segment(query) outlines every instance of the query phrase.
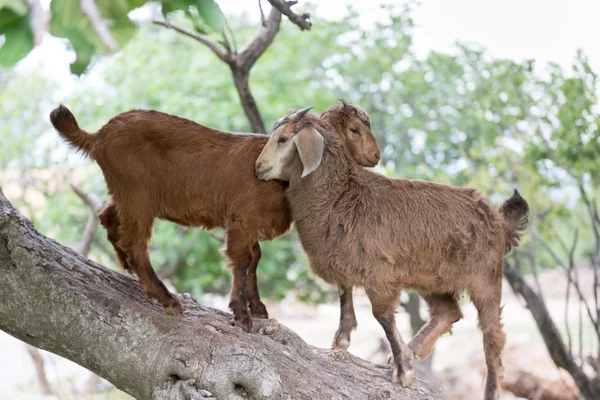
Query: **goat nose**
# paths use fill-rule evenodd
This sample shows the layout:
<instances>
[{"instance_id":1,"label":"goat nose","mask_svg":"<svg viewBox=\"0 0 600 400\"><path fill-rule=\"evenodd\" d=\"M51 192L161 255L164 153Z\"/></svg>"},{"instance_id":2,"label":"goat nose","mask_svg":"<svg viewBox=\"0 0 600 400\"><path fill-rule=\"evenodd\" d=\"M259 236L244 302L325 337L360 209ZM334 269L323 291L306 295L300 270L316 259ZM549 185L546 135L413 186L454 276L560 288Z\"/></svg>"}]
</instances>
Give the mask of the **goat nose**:
<instances>
[{"instance_id":1,"label":"goat nose","mask_svg":"<svg viewBox=\"0 0 600 400\"><path fill-rule=\"evenodd\" d=\"M374 157L378 160L380 160L381 155L380 152L381 151L377 151L374 156L376 156Z\"/></svg>"},{"instance_id":2,"label":"goat nose","mask_svg":"<svg viewBox=\"0 0 600 400\"><path fill-rule=\"evenodd\" d=\"M262 162L256 162L255 166L255 170L259 170L261 168L262 164Z\"/></svg>"}]
</instances>

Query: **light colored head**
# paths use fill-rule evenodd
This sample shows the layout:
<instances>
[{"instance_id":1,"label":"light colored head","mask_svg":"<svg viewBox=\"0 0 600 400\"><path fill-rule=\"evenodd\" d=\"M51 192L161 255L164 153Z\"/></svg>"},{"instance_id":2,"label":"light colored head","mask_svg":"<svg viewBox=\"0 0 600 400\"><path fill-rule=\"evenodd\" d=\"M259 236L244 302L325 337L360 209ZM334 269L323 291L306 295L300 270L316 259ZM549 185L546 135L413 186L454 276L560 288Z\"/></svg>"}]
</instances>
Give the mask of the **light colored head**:
<instances>
[{"instance_id":1,"label":"light colored head","mask_svg":"<svg viewBox=\"0 0 600 400\"><path fill-rule=\"evenodd\" d=\"M322 114L321 118L330 124L341 136L347 149L354 160L363 167L373 167L378 164L381 156L381 152L379 147L371 130L371 122L369 114L359 106L346 101L343 99L339 99L343 105L332 107Z\"/></svg>"},{"instance_id":2,"label":"light colored head","mask_svg":"<svg viewBox=\"0 0 600 400\"><path fill-rule=\"evenodd\" d=\"M278 180L289 181L298 162L302 165L302 177L305 177L317 169L321 162L324 149L324 138L318 130L319 126L323 126L320 119L312 114L306 115L312 106L285 116L275 123L270 137L258 158L255 165L255 175L262 180Z\"/></svg>"}]
</instances>

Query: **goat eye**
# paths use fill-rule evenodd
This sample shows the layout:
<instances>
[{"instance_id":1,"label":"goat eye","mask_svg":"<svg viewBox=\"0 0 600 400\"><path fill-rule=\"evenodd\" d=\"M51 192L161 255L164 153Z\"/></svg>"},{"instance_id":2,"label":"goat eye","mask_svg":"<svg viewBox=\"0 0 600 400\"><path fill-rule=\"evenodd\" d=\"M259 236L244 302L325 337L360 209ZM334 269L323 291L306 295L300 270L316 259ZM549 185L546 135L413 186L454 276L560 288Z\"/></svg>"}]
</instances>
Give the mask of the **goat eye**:
<instances>
[{"instance_id":1,"label":"goat eye","mask_svg":"<svg viewBox=\"0 0 600 400\"><path fill-rule=\"evenodd\" d=\"M288 141L288 139L284 136L280 136L278 139L278 143L284 143Z\"/></svg>"},{"instance_id":2,"label":"goat eye","mask_svg":"<svg viewBox=\"0 0 600 400\"><path fill-rule=\"evenodd\" d=\"M358 135L360 134L360 131L356 129L351 129L351 132Z\"/></svg>"}]
</instances>

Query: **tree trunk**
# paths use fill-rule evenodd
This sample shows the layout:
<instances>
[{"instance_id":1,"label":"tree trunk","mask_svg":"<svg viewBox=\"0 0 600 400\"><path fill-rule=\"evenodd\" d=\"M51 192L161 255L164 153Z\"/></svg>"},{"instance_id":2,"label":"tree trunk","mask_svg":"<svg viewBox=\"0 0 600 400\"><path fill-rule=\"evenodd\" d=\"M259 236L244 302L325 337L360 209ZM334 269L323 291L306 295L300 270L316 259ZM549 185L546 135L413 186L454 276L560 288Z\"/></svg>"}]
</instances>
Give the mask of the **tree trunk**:
<instances>
[{"instance_id":1,"label":"tree trunk","mask_svg":"<svg viewBox=\"0 0 600 400\"><path fill-rule=\"evenodd\" d=\"M600 395L600 382L587 376L577 364L567 350L559 331L549 313L543 300L533 290L526 282L523 275L516 266L505 263L504 271L504 275L515 292L520 294L524 299L536 323L552 359L557 366L566 370L574 379L581 393L586 400L598 399Z\"/></svg>"},{"instance_id":2,"label":"tree trunk","mask_svg":"<svg viewBox=\"0 0 600 400\"><path fill-rule=\"evenodd\" d=\"M265 126L256 102L249 88L249 72L244 71L244 69L239 67L235 64L231 64L231 68L236 88L238 92L243 109L251 125L252 132L267 134Z\"/></svg>"},{"instance_id":3,"label":"tree trunk","mask_svg":"<svg viewBox=\"0 0 600 400\"><path fill-rule=\"evenodd\" d=\"M203 306L188 295L179 296L186 310L181 317L173 317L166 314L160 305L147 300L140 285L129 277L96 264L76 252L40 235L33 227L6 199L0 189L0 329L30 344L65 357L87 368L138 399L248 399L449 399L438 387L417 377L411 388L405 389L390 382L390 365L375 365L343 352L334 352L309 346L294 333L274 320L255 320L253 333L248 334L230 324L230 314Z\"/></svg>"}]
</instances>

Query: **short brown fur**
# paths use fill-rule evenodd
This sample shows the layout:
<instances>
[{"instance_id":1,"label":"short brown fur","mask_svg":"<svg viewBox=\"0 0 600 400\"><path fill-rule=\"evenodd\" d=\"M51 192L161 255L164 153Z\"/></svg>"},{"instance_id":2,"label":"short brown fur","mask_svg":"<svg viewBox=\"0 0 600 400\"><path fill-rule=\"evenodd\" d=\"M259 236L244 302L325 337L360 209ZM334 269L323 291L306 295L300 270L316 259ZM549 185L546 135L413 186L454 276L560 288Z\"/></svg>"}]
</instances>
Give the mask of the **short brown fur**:
<instances>
[{"instance_id":1,"label":"short brown fur","mask_svg":"<svg viewBox=\"0 0 600 400\"><path fill-rule=\"evenodd\" d=\"M454 187L419 180L393 179L362 169L353 161L336 134L314 115L307 114L282 126L271 134L271 139L257 160L257 176L262 179L279 179L290 181L287 194L296 228L303 247L308 254L311 268L317 275L340 288L341 312L340 326L335 337L333 347L345 349L350 345L350 332L356 325L351 296L352 286L363 286L371 302L374 316L380 322L392 347L394 367L392 379L407 387L412 381L411 358L423 359L429 355L437 338L451 329L453 323L462 317L457 298L466 289L479 312L479 326L482 331L488 372L485 399L498 399L502 371L501 356L505 338L500 320L503 259L512 246L517 245L520 232L526 225L528 205L516 191L500 210L493 208L487 199L475 189ZM403 287L417 290L429 304L431 319L417 334L409 344L405 344L395 326L394 313ZM320 148L304 144L293 151L285 144L315 138L319 133L325 141L319 167L302 179L303 164L298 155L302 150ZM269 171L280 171L279 177ZM305 154L304 159L316 159Z\"/></svg>"},{"instance_id":2,"label":"short brown fur","mask_svg":"<svg viewBox=\"0 0 600 400\"><path fill-rule=\"evenodd\" d=\"M233 272L233 282L229 304L234 314L233 322L250 331L251 323L248 308L253 316L267 318L268 313L258 293L256 269L261 256L259 240L270 240L287 232L291 224L290 210L284 192L284 183L259 181L254 174L254 162L268 140L268 136L255 134L236 134L215 130L186 119L155 111L137 110L122 113L113 118L94 135L80 129L74 115L62 105L49 114L53 125L70 145L96 161L102 170L112 200L98 216L123 268L136 274L149 297L157 299L169 314L180 315L183 307L177 297L170 293L156 275L150 262L148 250L154 219L159 218L187 226L201 226L207 229L221 227L226 230L225 252ZM379 159L380 152L369 126L361 126L362 142L347 143L350 150L361 156L356 160L366 166L374 166ZM337 115L345 112L344 125L357 125L348 107L336 106L328 110L330 117L337 118L333 126L341 137L346 135Z\"/></svg>"}]
</instances>

